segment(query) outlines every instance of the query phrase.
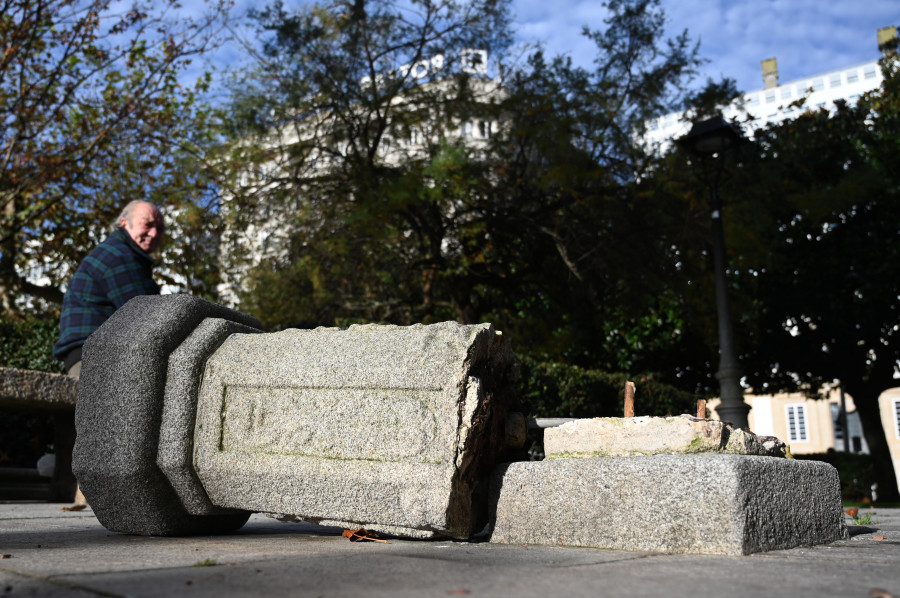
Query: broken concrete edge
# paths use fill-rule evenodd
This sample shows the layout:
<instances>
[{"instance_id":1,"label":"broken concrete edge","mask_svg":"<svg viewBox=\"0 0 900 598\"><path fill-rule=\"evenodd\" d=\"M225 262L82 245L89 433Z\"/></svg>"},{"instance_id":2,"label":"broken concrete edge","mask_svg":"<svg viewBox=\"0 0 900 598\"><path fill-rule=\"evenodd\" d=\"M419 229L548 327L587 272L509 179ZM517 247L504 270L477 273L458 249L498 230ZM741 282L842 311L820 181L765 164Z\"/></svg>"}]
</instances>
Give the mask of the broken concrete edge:
<instances>
[{"instance_id":1,"label":"broken concrete edge","mask_svg":"<svg viewBox=\"0 0 900 598\"><path fill-rule=\"evenodd\" d=\"M459 404L456 470L452 482L452 497L448 504L447 519L450 523L450 536L460 539L468 539L488 525L490 508L488 503L490 473L506 450L506 419L511 409L517 406L517 398L513 391L518 374L518 366L507 337L490 324L482 324L477 331L463 365L463 370L470 374L463 387L464 396ZM446 533L439 530L421 530L428 538Z\"/></svg>"},{"instance_id":2,"label":"broken concrete edge","mask_svg":"<svg viewBox=\"0 0 900 598\"><path fill-rule=\"evenodd\" d=\"M789 454L786 445L775 437L758 437L748 430L736 429L729 423L686 415L672 417L590 418L572 420L544 431L544 448L547 459L566 458L586 458L667 454L693 454L718 453L784 457Z\"/></svg>"},{"instance_id":3,"label":"broken concrete edge","mask_svg":"<svg viewBox=\"0 0 900 598\"><path fill-rule=\"evenodd\" d=\"M836 470L826 463L740 455L706 454L702 455L664 455L586 459L556 459L551 461L511 463L497 468L491 481L492 527L491 543L565 545L610 549L672 553L702 553L736 555L827 543L848 538L840 498L840 485Z\"/></svg>"},{"instance_id":4,"label":"broken concrete edge","mask_svg":"<svg viewBox=\"0 0 900 598\"><path fill-rule=\"evenodd\" d=\"M190 295L136 296L118 310L85 342L76 409L77 436L72 466L82 490L101 524L112 531L142 535L184 535L224 532L240 528L250 514L204 516L200 517L189 514L156 463L165 379L169 354L207 317L228 319L256 328L262 325L254 318Z\"/></svg>"}]
</instances>

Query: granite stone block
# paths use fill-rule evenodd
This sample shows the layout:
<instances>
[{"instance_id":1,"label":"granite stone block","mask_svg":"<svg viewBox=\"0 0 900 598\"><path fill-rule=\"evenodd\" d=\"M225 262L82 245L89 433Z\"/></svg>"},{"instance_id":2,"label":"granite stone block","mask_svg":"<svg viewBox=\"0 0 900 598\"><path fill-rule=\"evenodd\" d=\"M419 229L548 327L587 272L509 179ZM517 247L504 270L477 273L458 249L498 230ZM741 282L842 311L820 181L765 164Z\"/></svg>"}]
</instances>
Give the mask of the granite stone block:
<instances>
[{"instance_id":1,"label":"granite stone block","mask_svg":"<svg viewBox=\"0 0 900 598\"><path fill-rule=\"evenodd\" d=\"M492 476L493 526L491 542L515 544L543 544L676 553L705 553L742 555L771 550L826 543L848 537L842 510L838 472L827 463L767 457L724 454L678 455L661 454L648 456L566 459L513 463L498 467Z\"/></svg>"},{"instance_id":2,"label":"granite stone block","mask_svg":"<svg viewBox=\"0 0 900 598\"><path fill-rule=\"evenodd\" d=\"M735 428L730 424L717 420L698 418L688 415L671 417L588 418L572 420L559 426L549 428L544 431L544 450L547 458L602 457L660 454L692 454L714 452L785 457L784 443L773 437L760 438L751 432Z\"/></svg>"},{"instance_id":3,"label":"granite stone block","mask_svg":"<svg viewBox=\"0 0 900 598\"><path fill-rule=\"evenodd\" d=\"M206 318L169 357L161 420L157 464L180 498L186 510L192 515L206 515L221 514L228 511L217 507L211 503L193 467L193 441L196 417L197 396L206 360L232 334L256 334L262 331L235 322L219 318Z\"/></svg>"},{"instance_id":4,"label":"granite stone block","mask_svg":"<svg viewBox=\"0 0 900 598\"><path fill-rule=\"evenodd\" d=\"M340 521L351 525L385 529L400 535L421 536L423 531L463 538L483 527L487 510L481 488L502 446L505 415L511 400L513 357L506 339L488 324L465 326L450 322L426 326L353 326L348 329L289 330L265 335L233 335L208 360L199 393L194 463L200 479L214 505L290 515L312 521Z\"/></svg>"},{"instance_id":5,"label":"granite stone block","mask_svg":"<svg viewBox=\"0 0 900 598\"><path fill-rule=\"evenodd\" d=\"M255 318L188 295L137 296L118 310L85 343L76 410L77 439L75 444L73 468L82 490L100 522L109 530L144 535L176 535L221 532L238 528L247 520L248 513L198 516L189 513L156 463L162 406L170 355L205 318L221 318L256 328L262 328Z\"/></svg>"}]
</instances>

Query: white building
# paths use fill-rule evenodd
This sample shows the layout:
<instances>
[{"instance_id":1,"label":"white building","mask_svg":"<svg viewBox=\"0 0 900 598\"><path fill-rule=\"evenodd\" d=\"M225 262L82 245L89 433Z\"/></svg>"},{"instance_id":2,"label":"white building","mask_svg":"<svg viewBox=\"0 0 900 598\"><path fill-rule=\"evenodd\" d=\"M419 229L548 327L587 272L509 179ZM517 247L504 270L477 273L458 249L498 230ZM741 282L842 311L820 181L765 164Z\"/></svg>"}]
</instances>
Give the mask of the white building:
<instances>
[{"instance_id":1,"label":"white building","mask_svg":"<svg viewBox=\"0 0 900 598\"><path fill-rule=\"evenodd\" d=\"M750 135L754 129L795 117L806 110L833 109L838 99L853 103L863 94L880 87L884 78L877 59L865 63L827 71L784 83L779 83L776 57L762 61L762 76L765 86L744 94L741 98L723 110L723 117L729 121L745 122L745 133ZM675 139L687 134L691 125L684 118L685 112L674 112L646 122L647 131L643 138L646 143L664 148ZM886 27L878 31L879 48L896 46L897 34L896 27Z\"/></svg>"},{"instance_id":2,"label":"white building","mask_svg":"<svg viewBox=\"0 0 900 598\"><path fill-rule=\"evenodd\" d=\"M231 306L237 306L240 290L246 290L247 274L268 260L284 258L289 242L283 223L291 214L302 210L304 202L309 201L308 190L300 184L292 197L277 204L264 200L241 209L240 226L227 227L219 241L222 280L217 289L219 303ZM393 127L381 138L376 159L383 165L395 165L424 158L428 147L439 140L461 144L470 149L483 150L492 136L498 132L501 122L495 118L475 115L467 120L437 118L433 117L407 127ZM359 82L361 88L382 85L386 78L408 79L412 88L447 90L447 77L455 68L472 76L466 84L475 99L486 104L500 100L505 92L500 77L489 74L488 52L480 49L462 49L454 61L441 54L410 64L406 64L373 80L367 76ZM245 193L263 196L271 191L272 183L296 168L296 161L292 154L293 147L315 137L319 128L327 128L329 115L293 123L281 129L271 131L261 144L272 149L266 155L266 161L254 172L243 172L240 184ZM303 178L312 181L326 172L339 158L347 153L346 147L335 147L324 153L320 148L309 149L305 160ZM394 113L421 111L414 93L394 97L387 108Z\"/></svg>"}]
</instances>

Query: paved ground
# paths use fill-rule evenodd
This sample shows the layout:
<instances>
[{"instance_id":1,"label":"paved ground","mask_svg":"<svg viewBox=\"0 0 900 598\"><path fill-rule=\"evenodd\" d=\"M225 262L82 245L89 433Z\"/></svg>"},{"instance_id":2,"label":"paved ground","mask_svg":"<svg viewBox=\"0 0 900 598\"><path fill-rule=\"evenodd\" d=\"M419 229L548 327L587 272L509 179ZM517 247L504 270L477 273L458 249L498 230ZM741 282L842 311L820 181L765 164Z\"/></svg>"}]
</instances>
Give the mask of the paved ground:
<instances>
[{"instance_id":1,"label":"paved ground","mask_svg":"<svg viewBox=\"0 0 900 598\"><path fill-rule=\"evenodd\" d=\"M851 526L851 539L829 545L772 552L744 557L663 554L542 546L513 546L461 542L392 540L388 543L352 543L340 536L341 529L282 523L256 514L237 534L188 538L159 538L126 536L105 531L89 510L78 512L61 511L62 504L0 503L0 596L92 597L99 596L191 596L225 598L236 596L475 596L591 596L726 596L730 598L853 596L900 597L900 509L875 510L869 526Z\"/></svg>"}]
</instances>

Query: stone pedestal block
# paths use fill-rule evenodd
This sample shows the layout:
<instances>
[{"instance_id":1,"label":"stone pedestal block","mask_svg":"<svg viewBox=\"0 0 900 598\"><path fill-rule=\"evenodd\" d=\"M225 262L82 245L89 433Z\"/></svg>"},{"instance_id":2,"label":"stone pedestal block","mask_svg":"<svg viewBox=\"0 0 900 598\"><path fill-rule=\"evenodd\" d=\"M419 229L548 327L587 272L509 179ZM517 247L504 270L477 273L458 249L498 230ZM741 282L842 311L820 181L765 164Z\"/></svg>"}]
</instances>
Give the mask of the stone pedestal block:
<instances>
[{"instance_id":1,"label":"stone pedestal block","mask_svg":"<svg viewBox=\"0 0 900 598\"><path fill-rule=\"evenodd\" d=\"M518 544L545 544L678 553L710 553L734 555L826 543L846 537L837 470L821 462L744 455L708 454L569 459L515 463L498 467L492 478L492 496L496 504L491 542Z\"/></svg>"},{"instance_id":2,"label":"stone pedestal block","mask_svg":"<svg viewBox=\"0 0 900 598\"><path fill-rule=\"evenodd\" d=\"M544 431L544 450L547 458L592 457L603 457L662 454L692 454L718 452L785 457L785 444L775 437L759 437L746 430L736 429L730 424L717 420L698 418L688 415L671 417L641 417L576 419Z\"/></svg>"}]
</instances>

